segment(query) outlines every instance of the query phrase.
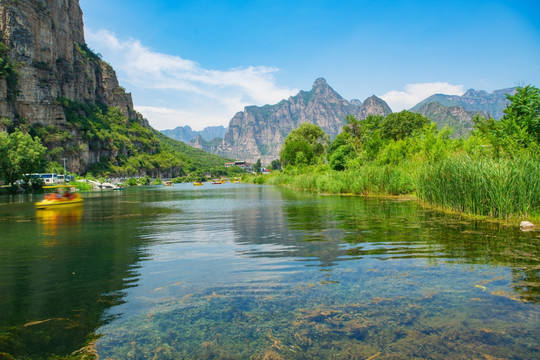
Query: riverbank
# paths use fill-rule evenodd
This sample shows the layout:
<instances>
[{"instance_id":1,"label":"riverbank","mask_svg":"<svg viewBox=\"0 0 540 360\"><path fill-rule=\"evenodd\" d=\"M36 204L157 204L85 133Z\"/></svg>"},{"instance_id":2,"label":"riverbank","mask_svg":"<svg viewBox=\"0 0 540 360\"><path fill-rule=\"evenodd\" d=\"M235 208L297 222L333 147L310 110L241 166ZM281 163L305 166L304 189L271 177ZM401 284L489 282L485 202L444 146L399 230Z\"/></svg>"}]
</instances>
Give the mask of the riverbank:
<instances>
[{"instance_id":1,"label":"riverbank","mask_svg":"<svg viewBox=\"0 0 540 360\"><path fill-rule=\"evenodd\" d=\"M287 186L294 189L319 193L386 196L407 195L421 202L439 210L479 217L495 219L505 219L518 222L522 220L536 221L540 220L540 162L538 157L530 157L514 159L476 159L466 156L459 156L432 163L412 161L394 165L378 166L374 164L366 164L351 170L339 171L330 169L327 165L322 165L290 168L267 175L247 177L244 181L252 183Z\"/></svg>"}]
</instances>

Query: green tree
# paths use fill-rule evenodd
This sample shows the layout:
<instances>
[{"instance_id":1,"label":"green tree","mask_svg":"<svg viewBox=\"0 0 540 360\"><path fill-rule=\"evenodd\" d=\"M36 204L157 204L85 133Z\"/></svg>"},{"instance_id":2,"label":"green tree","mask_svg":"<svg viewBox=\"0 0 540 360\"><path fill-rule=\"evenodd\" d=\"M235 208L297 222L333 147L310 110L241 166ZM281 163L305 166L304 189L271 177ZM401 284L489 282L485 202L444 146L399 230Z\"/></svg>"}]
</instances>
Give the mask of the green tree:
<instances>
[{"instance_id":1,"label":"green tree","mask_svg":"<svg viewBox=\"0 0 540 360\"><path fill-rule=\"evenodd\" d=\"M260 173L261 171L262 165L261 163L261 159L258 159L256 163L253 167L253 169L256 173Z\"/></svg>"},{"instance_id":2,"label":"green tree","mask_svg":"<svg viewBox=\"0 0 540 360\"><path fill-rule=\"evenodd\" d=\"M507 99L510 101L510 105L504 110L505 114L501 120L502 124L509 128L518 127L526 132L535 143L540 143L540 90L534 86L529 85L517 88L515 95L507 95Z\"/></svg>"},{"instance_id":3,"label":"green tree","mask_svg":"<svg viewBox=\"0 0 540 360\"><path fill-rule=\"evenodd\" d=\"M281 170L281 163L278 159L271 161L271 169L274 170Z\"/></svg>"},{"instance_id":4,"label":"green tree","mask_svg":"<svg viewBox=\"0 0 540 360\"><path fill-rule=\"evenodd\" d=\"M371 138L375 132L380 131L382 124L384 120L384 117L379 115L368 115L365 120L359 121L353 116L349 114L346 118L347 124L344 128L343 134L348 136L350 138L346 141L352 144L357 152L371 139Z\"/></svg>"},{"instance_id":5,"label":"green tree","mask_svg":"<svg viewBox=\"0 0 540 360\"><path fill-rule=\"evenodd\" d=\"M315 163L317 159L323 156L326 150L328 143L328 137L320 127L316 125L308 123L303 123L300 127L294 130L287 136L280 152L280 160L283 165L295 165L304 164L309 165Z\"/></svg>"},{"instance_id":6,"label":"green tree","mask_svg":"<svg viewBox=\"0 0 540 360\"><path fill-rule=\"evenodd\" d=\"M401 140L411 136L416 131L420 130L431 122L429 119L420 114L405 110L398 113L392 113L385 117L381 124L381 134L383 138L394 140Z\"/></svg>"},{"instance_id":7,"label":"green tree","mask_svg":"<svg viewBox=\"0 0 540 360\"><path fill-rule=\"evenodd\" d=\"M340 145L330 156L329 159L329 164L332 169L341 171L345 169L347 160L354 154L354 147L350 144Z\"/></svg>"},{"instance_id":8,"label":"green tree","mask_svg":"<svg viewBox=\"0 0 540 360\"><path fill-rule=\"evenodd\" d=\"M330 144L328 148L328 157L330 158L331 154L335 151L340 147L344 145L351 144L352 142L352 136L350 132L346 130L347 128L348 127L344 127L344 130L344 131L337 135L334 139Z\"/></svg>"},{"instance_id":9,"label":"green tree","mask_svg":"<svg viewBox=\"0 0 540 360\"><path fill-rule=\"evenodd\" d=\"M490 145L493 152L494 156L498 157L504 155L513 156L523 151L536 151L540 144L540 89L529 85L528 86L517 88L515 95L507 95L507 99L510 100L509 106L505 109L503 117L499 122L492 118L484 118L480 116L476 116L473 120L475 124L474 136L480 137Z\"/></svg>"},{"instance_id":10,"label":"green tree","mask_svg":"<svg viewBox=\"0 0 540 360\"><path fill-rule=\"evenodd\" d=\"M39 171L43 163L46 149L41 143L38 138L33 138L29 135L16 130L13 134L8 134L4 132L0 133L0 175L7 184L12 184L16 181L22 179L24 175Z\"/></svg>"}]
</instances>

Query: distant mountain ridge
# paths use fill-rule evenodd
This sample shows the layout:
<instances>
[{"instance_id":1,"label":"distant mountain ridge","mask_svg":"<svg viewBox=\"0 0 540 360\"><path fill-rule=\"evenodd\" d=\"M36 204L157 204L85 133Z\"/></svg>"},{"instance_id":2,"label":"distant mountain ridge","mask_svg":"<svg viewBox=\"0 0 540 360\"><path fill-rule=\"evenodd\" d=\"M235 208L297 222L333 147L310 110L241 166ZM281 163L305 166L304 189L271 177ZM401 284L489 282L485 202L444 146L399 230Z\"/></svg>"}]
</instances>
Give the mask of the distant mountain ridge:
<instances>
[{"instance_id":1,"label":"distant mountain ridge","mask_svg":"<svg viewBox=\"0 0 540 360\"><path fill-rule=\"evenodd\" d=\"M366 118L369 114L386 116L392 112L386 102L375 96L368 97L364 102L354 99L348 101L330 87L324 78L318 78L310 91L301 91L296 95L273 105L255 106L248 106L242 111L237 113L230 121L229 127L210 127L198 132L193 131L189 126L179 127L173 130L161 131L168 136L185 142L196 148L212 153L232 158L254 162L259 158L266 164L279 157L279 152L286 136L303 122L318 124L332 138L341 131L346 115L353 115L360 120ZM437 124L439 128L449 126L454 129L453 137L467 136L472 130L474 125L472 120L475 115L490 116L499 119L504 115L503 111L508 105L507 94L515 94L517 88L505 88L488 93L488 91L469 89L463 96L439 94L434 94L414 106L410 111L422 114Z\"/></svg>"},{"instance_id":2,"label":"distant mountain ridge","mask_svg":"<svg viewBox=\"0 0 540 360\"><path fill-rule=\"evenodd\" d=\"M449 126L453 128L453 132L452 137L456 138L459 137L467 136L473 129L474 124L472 120L476 114L483 115L483 113L479 111L467 111L461 106L444 106L437 102L428 102L430 103L425 103L414 111L430 119L437 124L438 128L440 129L446 126Z\"/></svg>"},{"instance_id":3,"label":"distant mountain ridge","mask_svg":"<svg viewBox=\"0 0 540 360\"><path fill-rule=\"evenodd\" d=\"M193 141L200 136L204 140L209 142L216 138L223 138L227 130L227 128L223 126L211 126L207 127L200 131L195 131L189 126L179 126L174 129L170 130L162 130L161 132L165 135L173 139L181 141L188 144Z\"/></svg>"},{"instance_id":4,"label":"distant mountain ridge","mask_svg":"<svg viewBox=\"0 0 540 360\"><path fill-rule=\"evenodd\" d=\"M341 131L347 115L353 115L362 120L370 114L386 116L392 112L389 106L381 99L375 96L370 97L363 102L355 99L348 101L330 87L324 78L318 78L310 91L300 91L297 95L293 96L274 105L256 106L245 107L244 111L238 112L231 120L227 131L220 145L213 144L206 146L198 140L193 145L207 151L233 158L255 162L259 158L266 164L279 157L280 148L288 134L305 122L312 123L318 125L329 135L333 137Z\"/></svg>"},{"instance_id":5,"label":"distant mountain ridge","mask_svg":"<svg viewBox=\"0 0 540 360\"><path fill-rule=\"evenodd\" d=\"M492 91L494 92L489 93L483 90L468 89L463 96L453 95L435 94L422 101L413 107L411 111L416 112L420 112L420 110L425 104L437 102L441 105L449 107L461 106L465 111L482 113L486 116L490 116L500 121L503 115L503 111L507 106L509 102L506 98L506 94L514 95L516 91L516 87Z\"/></svg>"}]
</instances>

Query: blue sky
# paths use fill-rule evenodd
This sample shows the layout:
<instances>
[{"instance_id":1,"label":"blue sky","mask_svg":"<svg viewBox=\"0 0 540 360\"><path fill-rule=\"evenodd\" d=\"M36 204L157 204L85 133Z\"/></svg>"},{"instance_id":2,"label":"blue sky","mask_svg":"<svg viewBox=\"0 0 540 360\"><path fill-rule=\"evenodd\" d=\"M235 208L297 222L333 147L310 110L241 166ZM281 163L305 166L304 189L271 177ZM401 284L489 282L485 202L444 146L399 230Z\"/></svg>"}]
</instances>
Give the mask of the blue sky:
<instances>
[{"instance_id":1,"label":"blue sky","mask_svg":"<svg viewBox=\"0 0 540 360\"><path fill-rule=\"evenodd\" d=\"M302 90L309 90L317 77L324 77L332 87L347 99L357 98L363 100L374 94L386 100L394 111L409 108L433 93L460 94L471 88L489 91L525 84L540 85L540 1L436 1L262 0L257 1L207 0L79 0L84 14L86 42L115 68L122 86L132 93L136 108L158 129L171 129L177 126L189 125L196 130L213 125L227 125L234 114L248 105L274 104Z\"/></svg>"}]
</instances>

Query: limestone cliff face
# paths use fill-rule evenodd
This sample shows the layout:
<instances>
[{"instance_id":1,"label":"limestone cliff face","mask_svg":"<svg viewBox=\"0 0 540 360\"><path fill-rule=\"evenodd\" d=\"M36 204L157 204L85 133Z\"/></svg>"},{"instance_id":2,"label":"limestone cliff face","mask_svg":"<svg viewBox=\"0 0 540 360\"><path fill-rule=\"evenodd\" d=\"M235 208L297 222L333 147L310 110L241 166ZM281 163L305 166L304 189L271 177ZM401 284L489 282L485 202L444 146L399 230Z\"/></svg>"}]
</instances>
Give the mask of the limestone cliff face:
<instances>
[{"instance_id":1,"label":"limestone cliff face","mask_svg":"<svg viewBox=\"0 0 540 360\"><path fill-rule=\"evenodd\" d=\"M299 127L302 123L306 122L319 125L326 133L332 137L336 136L345 124L345 117L352 114L361 120L370 114L386 115L392 112L384 101L374 96L369 98L363 103L358 100L347 101L328 85L324 79L320 78L316 80L311 91L301 91L296 95L275 105L266 105L262 107L252 106L247 107L232 118L222 143L216 150L220 154L229 157L254 162L259 158L266 164L279 157L280 148L290 131Z\"/></svg>"},{"instance_id":2,"label":"limestone cliff face","mask_svg":"<svg viewBox=\"0 0 540 360\"><path fill-rule=\"evenodd\" d=\"M430 119L437 124L438 128L442 128L446 126L449 126L453 128L453 132L452 136L455 137L468 136L473 129L474 125L472 119L476 114L483 115L483 112L477 111L467 111L461 106L444 106L437 102L429 102L415 109L414 111Z\"/></svg>"},{"instance_id":3,"label":"limestone cliff face","mask_svg":"<svg viewBox=\"0 0 540 360\"><path fill-rule=\"evenodd\" d=\"M17 68L16 95L14 99L8 96L10 84L0 77L0 116L10 119L21 119L30 124L36 124L62 126L66 121L64 109L56 100L62 97L81 103L101 104L118 107L127 118L137 120L144 126L149 126L145 119L134 111L131 95L120 87L115 73L111 66L104 62L87 47L85 42L82 13L78 0L1 0L0 5L0 39L7 48L7 55ZM73 142L81 147L82 153L70 157L70 168L78 172L84 164L89 164L100 158L99 149L91 152L85 143L73 132Z\"/></svg>"}]
</instances>

